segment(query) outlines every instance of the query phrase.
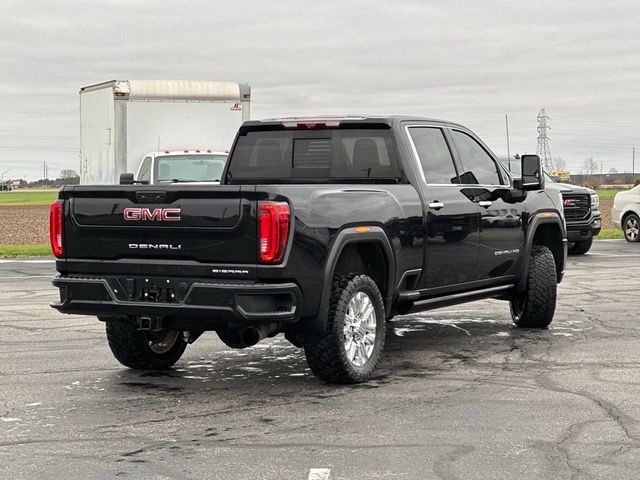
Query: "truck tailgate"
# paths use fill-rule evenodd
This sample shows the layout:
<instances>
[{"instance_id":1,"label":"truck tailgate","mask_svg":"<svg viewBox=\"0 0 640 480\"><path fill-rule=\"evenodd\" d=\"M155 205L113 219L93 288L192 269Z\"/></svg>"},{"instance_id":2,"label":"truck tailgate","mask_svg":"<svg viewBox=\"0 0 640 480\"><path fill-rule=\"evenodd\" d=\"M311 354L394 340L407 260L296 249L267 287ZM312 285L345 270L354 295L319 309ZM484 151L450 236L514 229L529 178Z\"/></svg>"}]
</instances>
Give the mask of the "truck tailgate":
<instances>
[{"instance_id":1,"label":"truck tailgate","mask_svg":"<svg viewBox=\"0 0 640 480\"><path fill-rule=\"evenodd\" d=\"M62 197L68 200L67 219L65 223L65 257L69 259L89 259L104 260L137 259L188 260L206 263L223 264L256 264L257 240L254 193L256 187L244 186L190 186L186 183L163 186L132 186L76 187L62 192Z\"/></svg>"}]
</instances>

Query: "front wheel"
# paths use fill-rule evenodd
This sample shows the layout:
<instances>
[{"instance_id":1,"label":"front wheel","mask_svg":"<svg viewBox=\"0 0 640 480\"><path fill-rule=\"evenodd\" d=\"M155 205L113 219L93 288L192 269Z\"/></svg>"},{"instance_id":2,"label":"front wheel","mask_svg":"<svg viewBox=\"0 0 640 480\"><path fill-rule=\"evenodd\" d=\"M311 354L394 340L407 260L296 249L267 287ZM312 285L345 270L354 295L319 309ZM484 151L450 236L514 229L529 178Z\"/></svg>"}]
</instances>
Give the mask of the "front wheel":
<instances>
[{"instance_id":1,"label":"front wheel","mask_svg":"<svg viewBox=\"0 0 640 480\"><path fill-rule=\"evenodd\" d=\"M368 276L351 273L334 275L326 335L305 338L304 348L307 361L314 374L322 380L333 383L351 384L365 381L370 377L380 361L385 341L385 310L383 300L376 283Z\"/></svg>"},{"instance_id":2,"label":"front wheel","mask_svg":"<svg viewBox=\"0 0 640 480\"><path fill-rule=\"evenodd\" d=\"M186 343L183 339L180 331L174 330L155 333L139 331L133 322L123 319L114 319L106 322L106 332L109 346L114 356L121 364L134 369L166 369L178 361L186 349Z\"/></svg>"},{"instance_id":3,"label":"front wheel","mask_svg":"<svg viewBox=\"0 0 640 480\"><path fill-rule=\"evenodd\" d=\"M557 276L554 258L550 250L545 246L534 246L531 250L526 290L522 293L515 296L510 302L510 308L513 322L519 327L528 328L547 328L553 319L556 304L557 290Z\"/></svg>"},{"instance_id":4,"label":"front wheel","mask_svg":"<svg viewBox=\"0 0 640 480\"><path fill-rule=\"evenodd\" d=\"M629 242L636 242L640 241L640 218L636 214L632 213L625 217L622 227L625 239Z\"/></svg>"},{"instance_id":5,"label":"front wheel","mask_svg":"<svg viewBox=\"0 0 640 480\"><path fill-rule=\"evenodd\" d=\"M593 237L590 237L589 239L581 241L573 242L568 251L569 254L574 255L581 255L587 253L590 249L592 245L593 241Z\"/></svg>"}]
</instances>

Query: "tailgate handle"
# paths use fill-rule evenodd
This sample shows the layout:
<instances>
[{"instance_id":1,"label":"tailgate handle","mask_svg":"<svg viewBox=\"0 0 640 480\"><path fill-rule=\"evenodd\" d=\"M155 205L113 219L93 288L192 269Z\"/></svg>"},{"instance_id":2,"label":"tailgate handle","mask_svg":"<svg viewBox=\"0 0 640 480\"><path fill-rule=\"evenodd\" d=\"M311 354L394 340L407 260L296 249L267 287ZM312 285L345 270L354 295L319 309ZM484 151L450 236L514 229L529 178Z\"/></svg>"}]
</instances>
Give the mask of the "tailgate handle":
<instances>
[{"instance_id":1,"label":"tailgate handle","mask_svg":"<svg viewBox=\"0 0 640 480\"><path fill-rule=\"evenodd\" d=\"M137 203L166 203L167 192L163 191L137 191L135 194Z\"/></svg>"}]
</instances>

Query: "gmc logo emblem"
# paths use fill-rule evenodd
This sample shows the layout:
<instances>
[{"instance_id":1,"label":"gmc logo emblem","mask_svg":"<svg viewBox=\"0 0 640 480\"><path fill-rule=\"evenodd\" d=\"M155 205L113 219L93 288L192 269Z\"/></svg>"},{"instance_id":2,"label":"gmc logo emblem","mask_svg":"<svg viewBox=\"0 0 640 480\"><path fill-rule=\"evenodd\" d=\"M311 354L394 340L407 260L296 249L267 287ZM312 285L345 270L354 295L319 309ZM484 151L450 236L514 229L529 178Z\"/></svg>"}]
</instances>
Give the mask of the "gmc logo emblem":
<instances>
[{"instance_id":1,"label":"gmc logo emblem","mask_svg":"<svg viewBox=\"0 0 640 480\"><path fill-rule=\"evenodd\" d=\"M129 221L180 221L181 217L180 216L181 208L158 208L152 210L148 208L125 208L123 212L124 220Z\"/></svg>"},{"instance_id":2,"label":"gmc logo emblem","mask_svg":"<svg viewBox=\"0 0 640 480\"><path fill-rule=\"evenodd\" d=\"M569 199L565 199L563 203L564 207L576 207L575 200Z\"/></svg>"}]
</instances>

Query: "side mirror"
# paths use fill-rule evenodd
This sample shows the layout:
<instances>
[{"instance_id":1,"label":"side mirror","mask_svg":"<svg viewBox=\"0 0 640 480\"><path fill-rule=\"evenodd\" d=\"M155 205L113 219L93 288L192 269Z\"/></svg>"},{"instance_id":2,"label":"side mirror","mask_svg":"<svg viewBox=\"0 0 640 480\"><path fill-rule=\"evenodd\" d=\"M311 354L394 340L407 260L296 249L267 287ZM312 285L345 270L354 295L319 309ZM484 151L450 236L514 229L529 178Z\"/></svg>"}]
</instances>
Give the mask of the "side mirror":
<instances>
[{"instance_id":1,"label":"side mirror","mask_svg":"<svg viewBox=\"0 0 640 480\"><path fill-rule=\"evenodd\" d=\"M519 181L517 186L525 190L539 190L544 188L544 181L543 168L540 157L537 155L522 155L521 160L521 169L522 175L521 184Z\"/></svg>"},{"instance_id":2,"label":"side mirror","mask_svg":"<svg viewBox=\"0 0 640 480\"><path fill-rule=\"evenodd\" d=\"M134 183L134 174L132 173L121 173L120 175L119 184L122 185L133 185Z\"/></svg>"}]
</instances>

